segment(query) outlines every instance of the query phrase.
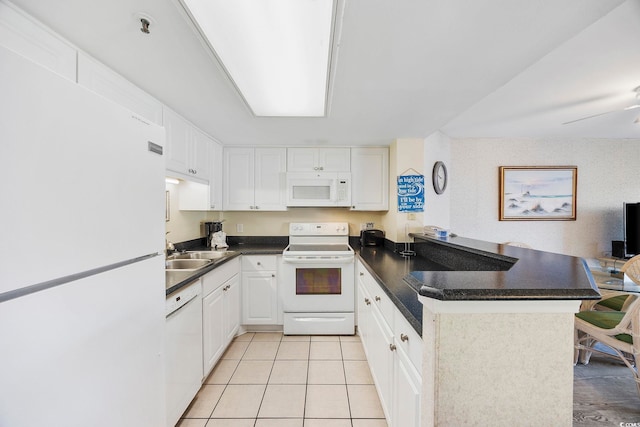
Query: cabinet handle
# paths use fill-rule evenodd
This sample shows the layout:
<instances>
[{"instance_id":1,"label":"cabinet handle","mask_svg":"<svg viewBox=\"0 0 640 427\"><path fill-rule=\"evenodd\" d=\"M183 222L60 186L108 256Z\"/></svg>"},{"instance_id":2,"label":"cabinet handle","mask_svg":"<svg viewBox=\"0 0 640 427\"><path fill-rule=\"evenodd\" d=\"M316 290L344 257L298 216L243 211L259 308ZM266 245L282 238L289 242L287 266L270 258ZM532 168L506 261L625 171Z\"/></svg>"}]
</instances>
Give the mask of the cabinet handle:
<instances>
[{"instance_id":1,"label":"cabinet handle","mask_svg":"<svg viewBox=\"0 0 640 427\"><path fill-rule=\"evenodd\" d=\"M275 277L275 274L272 274L271 277Z\"/></svg>"},{"instance_id":2,"label":"cabinet handle","mask_svg":"<svg viewBox=\"0 0 640 427\"><path fill-rule=\"evenodd\" d=\"M370 305L371 303L371 301L367 298L364 299L366 305Z\"/></svg>"},{"instance_id":3,"label":"cabinet handle","mask_svg":"<svg viewBox=\"0 0 640 427\"><path fill-rule=\"evenodd\" d=\"M254 206L249 206L250 209L254 209Z\"/></svg>"},{"instance_id":4,"label":"cabinet handle","mask_svg":"<svg viewBox=\"0 0 640 427\"><path fill-rule=\"evenodd\" d=\"M409 340L409 337L406 335L401 333L400 337L401 341L406 342L410 341Z\"/></svg>"},{"instance_id":5,"label":"cabinet handle","mask_svg":"<svg viewBox=\"0 0 640 427\"><path fill-rule=\"evenodd\" d=\"M314 167L314 170L319 170L319 168L318 167Z\"/></svg>"},{"instance_id":6,"label":"cabinet handle","mask_svg":"<svg viewBox=\"0 0 640 427\"><path fill-rule=\"evenodd\" d=\"M397 347L396 346L396 345L392 343L388 345L390 346L389 347L390 351L395 351Z\"/></svg>"},{"instance_id":7,"label":"cabinet handle","mask_svg":"<svg viewBox=\"0 0 640 427\"><path fill-rule=\"evenodd\" d=\"M259 209L259 206L255 206L255 209Z\"/></svg>"},{"instance_id":8,"label":"cabinet handle","mask_svg":"<svg viewBox=\"0 0 640 427\"><path fill-rule=\"evenodd\" d=\"M319 170L323 170L324 169L321 165L321 167L319 167Z\"/></svg>"},{"instance_id":9,"label":"cabinet handle","mask_svg":"<svg viewBox=\"0 0 640 427\"><path fill-rule=\"evenodd\" d=\"M364 276L364 273L362 272L359 273L360 276Z\"/></svg>"},{"instance_id":10,"label":"cabinet handle","mask_svg":"<svg viewBox=\"0 0 640 427\"><path fill-rule=\"evenodd\" d=\"M375 301L381 301L381 298L379 296L375 296Z\"/></svg>"},{"instance_id":11,"label":"cabinet handle","mask_svg":"<svg viewBox=\"0 0 640 427\"><path fill-rule=\"evenodd\" d=\"M261 262L258 261L257 264L259 267L261 264Z\"/></svg>"}]
</instances>

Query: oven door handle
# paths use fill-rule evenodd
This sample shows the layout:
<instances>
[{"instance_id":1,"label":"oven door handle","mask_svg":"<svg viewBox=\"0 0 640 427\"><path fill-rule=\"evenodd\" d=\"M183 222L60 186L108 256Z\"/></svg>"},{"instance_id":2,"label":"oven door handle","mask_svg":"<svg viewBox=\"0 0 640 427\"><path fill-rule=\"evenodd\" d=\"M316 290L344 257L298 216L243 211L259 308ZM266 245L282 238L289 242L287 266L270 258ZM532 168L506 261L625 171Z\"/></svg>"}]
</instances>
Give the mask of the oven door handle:
<instances>
[{"instance_id":1,"label":"oven door handle","mask_svg":"<svg viewBox=\"0 0 640 427\"><path fill-rule=\"evenodd\" d=\"M354 257L328 257L306 258L308 257L300 258L295 258L283 257L283 262L294 264L317 264L321 263L328 264L326 263L334 264L348 264L354 262Z\"/></svg>"}]
</instances>

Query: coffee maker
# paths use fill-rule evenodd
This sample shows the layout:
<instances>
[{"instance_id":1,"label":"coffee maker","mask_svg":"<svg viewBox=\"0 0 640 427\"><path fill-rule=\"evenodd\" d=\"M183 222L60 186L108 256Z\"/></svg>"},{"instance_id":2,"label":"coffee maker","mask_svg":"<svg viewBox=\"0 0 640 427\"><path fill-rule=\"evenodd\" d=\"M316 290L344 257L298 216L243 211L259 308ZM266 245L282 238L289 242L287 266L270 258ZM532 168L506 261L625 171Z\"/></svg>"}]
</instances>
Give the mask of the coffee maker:
<instances>
[{"instance_id":1,"label":"coffee maker","mask_svg":"<svg viewBox=\"0 0 640 427\"><path fill-rule=\"evenodd\" d=\"M214 233L222 231L222 221L216 221L212 222L205 222L204 225L204 230L206 238L207 247L210 248L212 247L212 240Z\"/></svg>"}]
</instances>

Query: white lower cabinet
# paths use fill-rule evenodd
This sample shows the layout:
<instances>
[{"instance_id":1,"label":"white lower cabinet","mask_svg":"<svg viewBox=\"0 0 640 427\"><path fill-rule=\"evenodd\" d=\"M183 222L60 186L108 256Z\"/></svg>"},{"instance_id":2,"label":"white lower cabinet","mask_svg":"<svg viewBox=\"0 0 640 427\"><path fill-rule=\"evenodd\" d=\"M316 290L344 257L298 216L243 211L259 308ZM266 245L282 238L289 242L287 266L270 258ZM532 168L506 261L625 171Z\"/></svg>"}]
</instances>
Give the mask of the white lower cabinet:
<instances>
[{"instance_id":1,"label":"white lower cabinet","mask_svg":"<svg viewBox=\"0 0 640 427\"><path fill-rule=\"evenodd\" d=\"M362 264L358 262L356 272L358 284L357 306L358 310L358 330L389 427L420 427L420 417L421 375L419 370L421 366L421 338L410 325Z\"/></svg>"},{"instance_id":2,"label":"white lower cabinet","mask_svg":"<svg viewBox=\"0 0 640 427\"><path fill-rule=\"evenodd\" d=\"M221 286L214 291L205 296L202 301L203 307L203 367L204 377L206 377L224 351L223 325L224 309L224 296L223 287Z\"/></svg>"},{"instance_id":3,"label":"white lower cabinet","mask_svg":"<svg viewBox=\"0 0 640 427\"><path fill-rule=\"evenodd\" d=\"M421 383L421 375L403 350L397 350L394 354L394 365L392 389L392 405L391 426L414 427L420 427Z\"/></svg>"},{"instance_id":4,"label":"white lower cabinet","mask_svg":"<svg viewBox=\"0 0 640 427\"><path fill-rule=\"evenodd\" d=\"M234 259L222 265L206 275L202 277L203 289L203 369L204 377L208 376L215 364L219 360L226 348L237 332L239 327L240 293L240 259Z\"/></svg>"},{"instance_id":5,"label":"white lower cabinet","mask_svg":"<svg viewBox=\"0 0 640 427\"><path fill-rule=\"evenodd\" d=\"M242 255L242 324L249 325L275 325L281 323L279 313L277 278L277 255Z\"/></svg>"}]
</instances>

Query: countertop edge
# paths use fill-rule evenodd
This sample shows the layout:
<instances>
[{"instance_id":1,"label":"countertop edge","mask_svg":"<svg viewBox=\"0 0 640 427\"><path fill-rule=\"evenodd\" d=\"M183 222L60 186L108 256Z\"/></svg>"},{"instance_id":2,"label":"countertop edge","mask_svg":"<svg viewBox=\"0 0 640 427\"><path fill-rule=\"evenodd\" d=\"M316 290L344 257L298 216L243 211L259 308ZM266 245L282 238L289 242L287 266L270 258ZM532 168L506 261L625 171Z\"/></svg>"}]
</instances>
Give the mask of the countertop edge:
<instances>
[{"instance_id":1,"label":"countertop edge","mask_svg":"<svg viewBox=\"0 0 640 427\"><path fill-rule=\"evenodd\" d=\"M233 254L220 259L200 269L193 271L192 273L170 287L166 288L166 297L215 269L231 260L243 255L281 255L286 246L274 245L265 245L239 244L228 247L228 252L233 252ZM202 251L212 250L210 248L202 247L194 247L189 250Z\"/></svg>"}]
</instances>

